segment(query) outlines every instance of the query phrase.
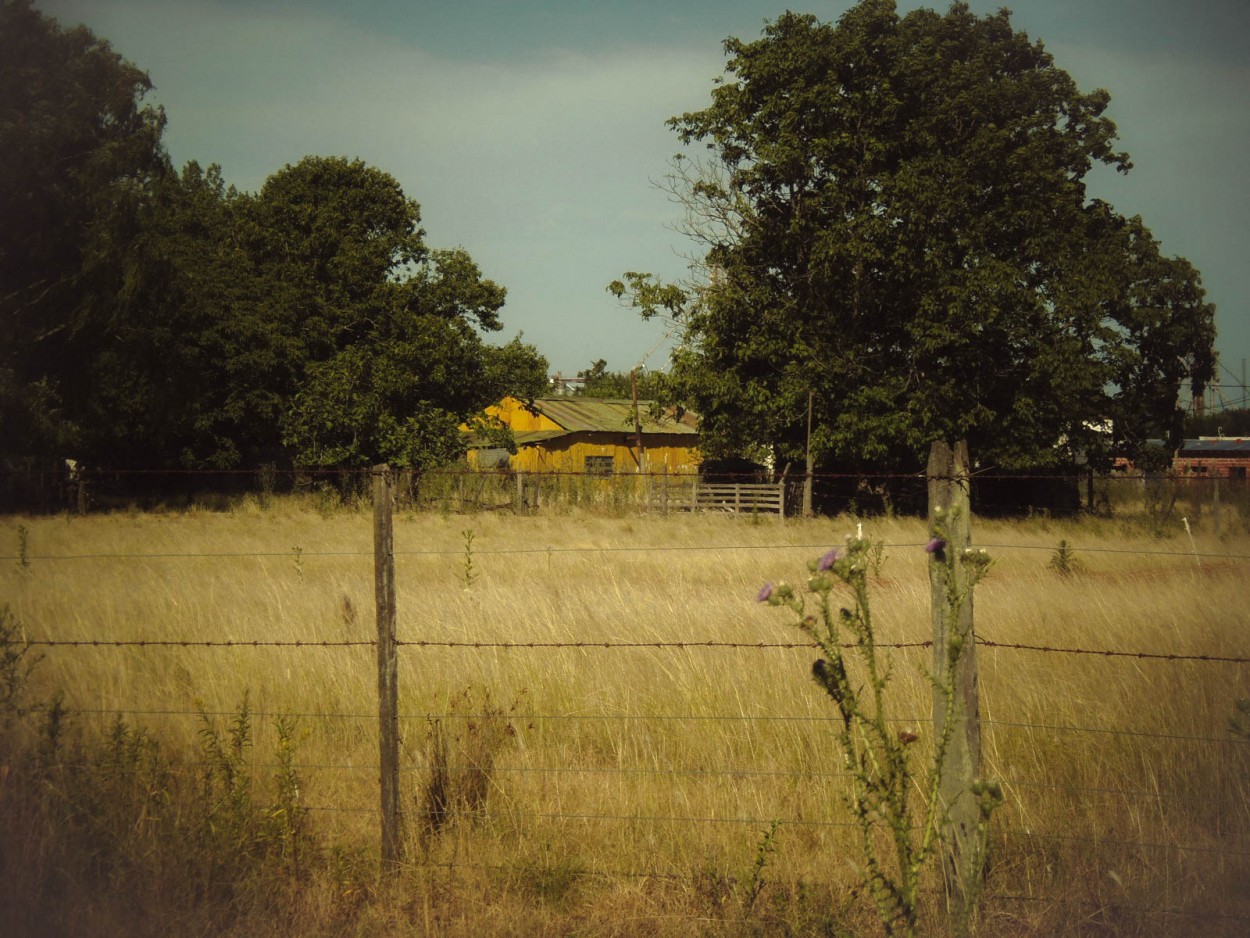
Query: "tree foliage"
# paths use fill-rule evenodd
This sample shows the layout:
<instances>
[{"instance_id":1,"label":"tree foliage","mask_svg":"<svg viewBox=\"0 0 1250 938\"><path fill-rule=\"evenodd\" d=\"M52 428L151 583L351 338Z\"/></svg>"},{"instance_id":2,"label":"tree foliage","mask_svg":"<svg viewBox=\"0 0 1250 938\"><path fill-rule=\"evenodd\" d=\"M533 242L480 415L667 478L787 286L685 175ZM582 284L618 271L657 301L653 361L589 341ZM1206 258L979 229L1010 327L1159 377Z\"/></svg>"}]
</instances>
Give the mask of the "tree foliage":
<instances>
[{"instance_id":1,"label":"tree foliage","mask_svg":"<svg viewBox=\"0 0 1250 938\"><path fill-rule=\"evenodd\" d=\"M1167 258L1139 217L1126 218L1086 193L1085 178L1097 163L1128 172L1128 155L1117 151L1106 91L1081 92L1040 43L1012 29L1008 11L980 18L957 2L943 15L923 8L900 17L892 0L862 0L833 25L790 12L768 25L759 41L726 40L728 63L707 107L669 121L684 144L705 143L708 157L677 159L670 187L687 208L687 228L700 245L705 283L679 288L634 272L609 287L648 315L665 313L685 325L685 339L674 355L673 384L702 416L705 442L712 451L738 451L762 442L789 459L803 452L809 391L816 396L813 448L820 457L850 463L913 463L933 439L967 439L982 461L1018 467L1108 448L1095 428L1112 418L1118 444L1180 433L1177 391L1182 379L1200 387L1212 375L1213 308L1205 302L1197 271L1183 259Z\"/></svg>"},{"instance_id":2,"label":"tree foliage","mask_svg":"<svg viewBox=\"0 0 1250 938\"><path fill-rule=\"evenodd\" d=\"M1185 434L1187 438L1196 438L1200 436L1243 438L1250 437L1250 408L1241 407L1215 411L1209 411L1199 415L1189 415L1186 421Z\"/></svg>"},{"instance_id":3,"label":"tree foliage","mask_svg":"<svg viewBox=\"0 0 1250 938\"><path fill-rule=\"evenodd\" d=\"M609 371L605 360L599 359L592 363L590 367L577 373L578 382L574 388L574 395L595 398L630 399L636 394L639 399L653 400L663 395L666 377L664 373L639 369L634 373Z\"/></svg>"},{"instance_id":4,"label":"tree foliage","mask_svg":"<svg viewBox=\"0 0 1250 938\"><path fill-rule=\"evenodd\" d=\"M168 162L161 143L165 114L142 100L152 86L147 76L83 27L68 30L34 10L29 0L0 0L0 225L0 369L0 436L16 451L34 455L55 453L75 438L79 413L91 394L90 363L101 343L107 340L131 298L135 275L134 250L145 203L155 185L168 174Z\"/></svg>"},{"instance_id":5,"label":"tree foliage","mask_svg":"<svg viewBox=\"0 0 1250 938\"><path fill-rule=\"evenodd\" d=\"M464 447L460 425L507 393L536 394L545 384L545 360L518 339L500 347L483 338L500 330L505 289L483 276L466 250L434 250L426 244L418 206L389 174L353 159L310 156L273 174L257 194L240 193L226 183L219 167L188 163L180 174L170 169L160 142L164 116L141 102L151 86L146 76L82 27L68 32L21 0L0 0L0 167L7 179L0 192L0 323L12 339L0 352L0 456L66 456L112 466L231 467L283 460L316 467L362 466L382 460L418 469L456 457Z\"/></svg>"}]
</instances>

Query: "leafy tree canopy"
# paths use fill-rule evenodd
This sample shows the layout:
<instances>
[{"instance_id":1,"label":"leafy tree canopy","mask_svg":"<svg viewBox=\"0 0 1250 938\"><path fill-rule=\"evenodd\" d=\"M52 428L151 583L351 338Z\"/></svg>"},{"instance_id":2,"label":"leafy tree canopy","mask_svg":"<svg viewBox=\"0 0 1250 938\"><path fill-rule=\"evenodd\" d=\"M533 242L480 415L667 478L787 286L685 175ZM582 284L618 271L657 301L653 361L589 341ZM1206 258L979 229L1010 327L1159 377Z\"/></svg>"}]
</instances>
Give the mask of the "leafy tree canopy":
<instances>
[{"instance_id":1,"label":"leafy tree canopy","mask_svg":"<svg viewBox=\"0 0 1250 938\"><path fill-rule=\"evenodd\" d=\"M803 453L809 391L815 395L814 451L822 458L862 464L913 463L934 439L967 439L982 463L1021 466L1109 448L1095 428L1112 419L1118 444L1179 435L1178 386L1185 380L1199 388L1213 375L1213 307L1205 302L1197 271L1183 259L1164 257L1144 222L1087 197L1084 180L1096 162L1128 172L1128 155L1117 151L1106 91L1082 92L1042 46L1012 28L1008 11L979 18L958 2L944 15L923 8L900 17L892 0L862 0L833 25L790 12L768 25L759 41L726 40L728 64L707 108L670 119L683 144L705 143L706 158L677 158L668 184L687 209L687 230L700 246L697 285L676 286L633 272L608 287L648 316L664 313L685 325L685 337L673 358L673 387L702 415L705 444L711 452L739 452L762 442L790 460Z\"/></svg>"},{"instance_id":2,"label":"leafy tree canopy","mask_svg":"<svg viewBox=\"0 0 1250 938\"><path fill-rule=\"evenodd\" d=\"M90 396L89 363L100 344L108 339L132 296L135 247L145 200L170 168L161 142L164 112L142 102L151 85L147 76L83 27L67 31L34 9L28 0L0 0L0 221L0 386L0 435L5 449L32 455L61 453L76 440L81 409Z\"/></svg>"},{"instance_id":3,"label":"leafy tree canopy","mask_svg":"<svg viewBox=\"0 0 1250 938\"><path fill-rule=\"evenodd\" d=\"M1250 408L1243 407L1206 412L1200 415L1189 414L1186 419L1185 430L1186 438L1196 438L1200 436L1220 436L1238 438L1250 437Z\"/></svg>"},{"instance_id":4,"label":"leafy tree canopy","mask_svg":"<svg viewBox=\"0 0 1250 938\"><path fill-rule=\"evenodd\" d=\"M416 203L406 198L393 178L356 160L309 158L268 180L255 206L261 223L260 253L274 283L287 285L274 311L274 327L299 347L295 357L307 359L281 422L283 441L300 464L320 466L363 466L383 459L401 467L428 468L463 454L464 438L458 427L507 393L534 394L546 384L546 361L517 340L502 348L485 345L480 333L499 330L505 289L485 278L464 250L430 250L425 246Z\"/></svg>"}]
</instances>

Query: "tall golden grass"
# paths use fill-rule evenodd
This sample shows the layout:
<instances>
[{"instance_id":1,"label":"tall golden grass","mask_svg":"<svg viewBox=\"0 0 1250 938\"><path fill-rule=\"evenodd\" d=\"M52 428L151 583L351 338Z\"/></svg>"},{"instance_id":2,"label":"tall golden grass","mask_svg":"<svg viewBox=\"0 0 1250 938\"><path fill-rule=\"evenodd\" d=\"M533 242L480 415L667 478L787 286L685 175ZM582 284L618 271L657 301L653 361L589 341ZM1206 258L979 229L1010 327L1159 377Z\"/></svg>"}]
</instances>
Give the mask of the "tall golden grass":
<instances>
[{"instance_id":1,"label":"tall golden grass","mask_svg":"<svg viewBox=\"0 0 1250 938\"><path fill-rule=\"evenodd\" d=\"M855 892L859 875L842 763L828 728L832 708L809 678L811 648L748 647L802 642L781 614L752 600L764 580L804 581L806 563L856 529L854 518L756 523L744 518L413 513L395 518L399 637L399 657L409 868L390 886L326 872L271 929L302 932L685 934L696 932L875 934L870 904ZM1241 935L1250 925L1250 750L1227 728L1238 697L1250 696L1246 664L978 648L986 775L1003 780L1008 802L993 820L984 934ZM292 498L263 507L249 499L231 511L6 519L5 538L26 527L28 568L11 559L0 572L0 593L30 639L368 643L374 633L371 522L367 511L319 512ZM60 690L80 732L102 731L120 712L178 752L193 752L202 712L230 715L246 690L258 718L254 776L264 778L270 762L267 714L299 714L301 797L321 842L366 856L377 849L376 673L373 647L86 647L49 647L29 692L41 700ZM998 643L1164 654L1250 658L1250 535L1196 531L1197 558L1183 533L1159 539L1122 520L975 522L974 537L996 560L974 600L978 635ZM921 520L864 518L863 535L886 544L871 596L881 642L912 643L930 637L929 590ZM451 763L467 758L489 726L511 726L492 745L487 808L422 838L418 829L432 761L431 719L438 719ZM892 712L924 736L930 709L926 648L893 650ZM1074 548L1081 568L1065 578L1048 565L1061 538ZM939 923L940 884L932 882L928 921ZM583 642L583 648L499 647Z\"/></svg>"}]
</instances>

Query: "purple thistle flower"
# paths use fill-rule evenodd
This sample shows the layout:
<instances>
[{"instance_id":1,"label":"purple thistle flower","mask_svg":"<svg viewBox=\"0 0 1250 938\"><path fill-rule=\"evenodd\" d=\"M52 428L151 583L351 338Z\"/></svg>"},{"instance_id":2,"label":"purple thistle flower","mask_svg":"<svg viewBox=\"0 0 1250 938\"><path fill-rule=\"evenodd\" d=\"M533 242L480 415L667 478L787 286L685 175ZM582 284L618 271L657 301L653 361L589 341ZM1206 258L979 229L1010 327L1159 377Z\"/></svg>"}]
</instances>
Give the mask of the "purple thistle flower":
<instances>
[{"instance_id":1,"label":"purple thistle flower","mask_svg":"<svg viewBox=\"0 0 1250 938\"><path fill-rule=\"evenodd\" d=\"M947 545L947 541L939 537L934 537L925 545L925 552L931 554L939 554L944 550Z\"/></svg>"},{"instance_id":2,"label":"purple thistle flower","mask_svg":"<svg viewBox=\"0 0 1250 938\"><path fill-rule=\"evenodd\" d=\"M760 603L767 602L774 592L774 585L770 582L766 582L761 588L757 594L756 601Z\"/></svg>"},{"instance_id":3,"label":"purple thistle flower","mask_svg":"<svg viewBox=\"0 0 1250 938\"><path fill-rule=\"evenodd\" d=\"M825 572L831 569L836 562L841 558L842 554L841 549L836 547L823 554L818 562L817 569L821 572Z\"/></svg>"}]
</instances>

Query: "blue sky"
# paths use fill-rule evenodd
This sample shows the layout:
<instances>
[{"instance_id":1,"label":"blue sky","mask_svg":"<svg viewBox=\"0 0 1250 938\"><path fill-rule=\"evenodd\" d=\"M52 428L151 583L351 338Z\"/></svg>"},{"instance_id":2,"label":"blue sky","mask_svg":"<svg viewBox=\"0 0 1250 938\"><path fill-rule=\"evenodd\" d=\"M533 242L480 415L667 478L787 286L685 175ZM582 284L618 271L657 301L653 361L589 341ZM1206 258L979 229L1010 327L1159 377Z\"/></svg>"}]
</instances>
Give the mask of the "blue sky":
<instances>
[{"instance_id":1,"label":"blue sky","mask_svg":"<svg viewBox=\"0 0 1250 938\"><path fill-rule=\"evenodd\" d=\"M275 171L310 154L356 157L392 174L421 206L429 244L466 247L487 276L508 287L504 340L521 331L566 376L603 357L614 370L665 367L670 340L662 323L642 323L604 291L624 270L646 270L671 280L685 275L686 240L672 229L681 213L654 184L680 145L663 123L670 116L703 107L724 63L721 42L728 36L753 39L786 5L752 0L636 0L629 2L462 0L36 0L36 6L70 26L82 21L150 75L169 120L165 141L175 162L220 163L228 182L253 192ZM1223 383L1237 384L1250 351L1250 43L1250 1L1237 0L1031 0L1012 16L1016 26L1042 41L1083 89L1108 88L1122 143L1136 166L1126 178L1100 171L1090 189L1128 215L1140 214L1169 254L1185 256L1197 266L1217 312ZM851 4L840 0L792 7L833 21ZM1002 4L973 0L973 11L989 13ZM1223 390L1231 405L1242 393L1230 386Z\"/></svg>"}]
</instances>

